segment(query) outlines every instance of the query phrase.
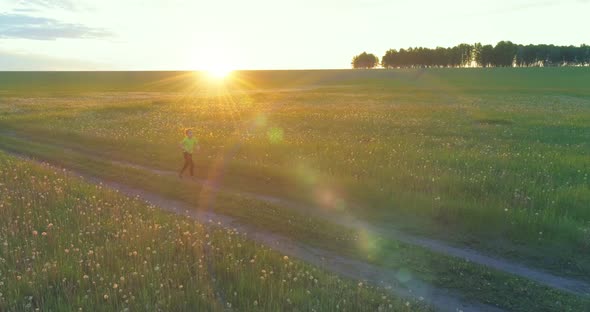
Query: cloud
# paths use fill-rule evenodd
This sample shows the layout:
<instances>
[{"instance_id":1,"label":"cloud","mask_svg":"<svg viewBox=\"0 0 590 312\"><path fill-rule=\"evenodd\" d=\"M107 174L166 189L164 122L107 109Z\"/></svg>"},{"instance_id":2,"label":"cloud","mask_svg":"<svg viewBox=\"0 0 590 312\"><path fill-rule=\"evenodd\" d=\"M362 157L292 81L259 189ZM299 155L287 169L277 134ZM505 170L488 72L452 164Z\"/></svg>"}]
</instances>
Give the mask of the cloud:
<instances>
[{"instance_id":1,"label":"cloud","mask_svg":"<svg viewBox=\"0 0 590 312\"><path fill-rule=\"evenodd\" d=\"M74 1L68 0L27 0L25 1L19 1L19 5L29 7L56 9L60 9L72 11L76 10L78 7Z\"/></svg>"},{"instance_id":2,"label":"cloud","mask_svg":"<svg viewBox=\"0 0 590 312\"><path fill-rule=\"evenodd\" d=\"M63 71L74 70L98 70L105 67L108 64L79 60L65 59L35 54L9 52L0 50L0 71L46 71L59 70Z\"/></svg>"},{"instance_id":3,"label":"cloud","mask_svg":"<svg viewBox=\"0 0 590 312\"><path fill-rule=\"evenodd\" d=\"M4 14L0 14L0 39L16 38L38 40L54 40L60 38L80 38L91 39L112 37L114 35L105 29L88 27L80 24L65 23L57 20L43 17L38 17L20 14L13 14L8 13Z\"/></svg>"}]
</instances>

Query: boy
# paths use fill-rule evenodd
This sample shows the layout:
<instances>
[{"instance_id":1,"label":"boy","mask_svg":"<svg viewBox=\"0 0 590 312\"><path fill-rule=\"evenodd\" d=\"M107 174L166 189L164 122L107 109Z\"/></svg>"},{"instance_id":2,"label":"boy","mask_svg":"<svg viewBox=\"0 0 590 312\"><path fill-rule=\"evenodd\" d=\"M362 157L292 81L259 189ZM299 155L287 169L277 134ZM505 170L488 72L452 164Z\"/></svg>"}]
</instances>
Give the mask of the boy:
<instances>
[{"instance_id":1,"label":"boy","mask_svg":"<svg viewBox=\"0 0 590 312\"><path fill-rule=\"evenodd\" d=\"M180 146L183 152L184 164L182 168L179 173L179 178L182 178L184 172L188 167L190 171L190 176L193 177L193 172L194 164L192 159L192 155L196 147L197 151L199 148L198 144L198 140L194 137L192 129L189 128L184 131L185 135L184 139L180 142Z\"/></svg>"}]
</instances>

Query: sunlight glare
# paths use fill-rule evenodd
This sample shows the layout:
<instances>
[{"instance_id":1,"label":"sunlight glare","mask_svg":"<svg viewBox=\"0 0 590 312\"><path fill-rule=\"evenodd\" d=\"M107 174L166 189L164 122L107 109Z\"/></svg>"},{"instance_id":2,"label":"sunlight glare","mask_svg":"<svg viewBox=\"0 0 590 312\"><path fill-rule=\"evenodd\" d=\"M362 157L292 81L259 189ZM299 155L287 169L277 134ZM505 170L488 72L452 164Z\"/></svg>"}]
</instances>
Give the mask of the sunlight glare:
<instances>
[{"instance_id":1,"label":"sunlight glare","mask_svg":"<svg viewBox=\"0 0 590 312\"><path fill-rule=\"evenodd\" d=\"M229 76L235 68L233 64L239 56L235 54L236 48L216 38L201 38L189 51L187 58L188 67L193 70L202 71L211 80L223 80Z\"/></svg>"},{"instance_id":2,"label":"sunlight glare","mask_svg":"<svg viewBox=\"0 0 590 312\"><path fill-rule=\"evenodd\" d=\"M233 70L227 67L214 67L205 70L210 77L218 79L223 79L227 77L231 74L232 71Z\"/></svg>"}]
</instances>

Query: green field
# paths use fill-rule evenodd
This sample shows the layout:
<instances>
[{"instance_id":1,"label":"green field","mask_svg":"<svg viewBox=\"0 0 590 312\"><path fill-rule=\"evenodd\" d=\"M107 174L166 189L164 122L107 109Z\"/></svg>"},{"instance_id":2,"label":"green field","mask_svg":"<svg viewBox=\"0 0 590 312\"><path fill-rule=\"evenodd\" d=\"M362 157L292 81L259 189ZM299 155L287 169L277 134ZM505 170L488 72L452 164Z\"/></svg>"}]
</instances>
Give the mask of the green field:
<instances>
[{"instance_id":1,"label":"green field","mask_svg":"<svg viewBox=\"0 0 590 312\"><path fill-rule=\"evenodd\" d=\"M185 127L193 128L202 145L196 157L197 177L220 184L224 190L218 196L214 211L238 218L243 222L379 265L407 268L420 278L438 286L454 289L475 301L490 303L509 310L577 310L588 301L469 263L438 255L425 250L389 240L362 241L356 233L318 219L307 212L235 198L229 191L247 192L293 200L329 215L351 215L376 226L443 241L515 261L559 275L590 282L590 68L521 68L336 71L264 71L236 72L224 81L213 81L198 73L176 72L26 73L0 73L0 150L30 156L97 177L131 185L196 205L202 204L201 187L173 177L159 177L137 168L120 166L124 163L168 171L177 171L183 162L177 147ZM272 291L257 285L245 285L244 299L259 291L266 297L265 311L283 307ZM2 172L7 190L29 190L34 193L35 182L19 177L24 186L10 182L6 164ZM334 302L327 290L319 294L316 309L329 310ZM375 310L378 290L369 290L353 305L365 301L376 303L365 308ZM123 205L133 205L87 186L83 190ZM169 224L181 220L152 211L141 219L165 218ZM249 277L235 273L222 283L229 286ZM241 299L231 303L243 310L253 308ZM65 224L62 231L76 234L80 228ZM34 208L35 220L52 219ZM269 264L281 258L267 251ZM211 304L213 299L205 296L200 306ZM81 182L73 181L71 191L75 193ZM162 300L165 308L173 308L169 299ZM477 289L484 277L490 285ZM33 229L20 229L22 238ZM524 289L517 298L512 295L516 289ZM10 214L28 216L17 209ZM220 245L229 245L220 234ZM471 278L453 278L467 273ZM29 244L27 248L49 248ZM63 204L47 202L44 207ZM184 277L183 271L169 273ZM180 296L181 300L202 300ZM26 205L24 199L12 204ZM344 294L350 286L340 286Z\"/></svg>"},{"instance_id":2,"label":"green field","mask_svg":"<svg viewBox=\"0 0 590 312\"><path fill-rule=\"evenodd\" d=\"M277 311L282 310L325 310L337 305L344 310L364 311L389 310L402 311L427 309L394 299L382 290L339 278L255 244L236 232L198 223L192 220L166 214L135 199L127 198L107 189L86 183L60 170L12 158L0 153L0 186L4 194L0 201L0 237L2 244L0 271L0 311L29 311L39 308L44 311L122 311L151 310L184 311L207 310L223 311L228 309Z\"/></svg>"}]
</instances>

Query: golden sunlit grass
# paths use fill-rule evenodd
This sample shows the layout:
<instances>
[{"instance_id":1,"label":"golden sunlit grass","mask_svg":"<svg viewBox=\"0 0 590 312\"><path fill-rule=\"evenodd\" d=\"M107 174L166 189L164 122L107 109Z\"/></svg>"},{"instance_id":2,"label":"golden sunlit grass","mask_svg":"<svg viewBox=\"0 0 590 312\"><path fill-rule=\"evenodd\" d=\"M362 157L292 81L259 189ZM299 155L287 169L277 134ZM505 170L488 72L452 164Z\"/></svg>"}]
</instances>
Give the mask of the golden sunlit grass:
<instances>
[{"instance_id":1,"label":"golden sunlit grass","mask_svg":"<svg viewBox=\"0 0 590 312\"><path fill-rule=\"evenodd\" d=\"M150 310L177 311L221 311L232 309L243 311L327 310L366 311L414 311L422 308L391 297L384 291L356 282L343 280L254 243L236 231L202 224L188 218L167 214L134 198L124 197L105 187L86 183L59 169L16 159L0 152L0 311L70 310L95 311L127 311Z\"/></svg>"},{"instance_id":2,"label":"golden sunlit grass","mask_svg":"<svg viewBox=\"0 0 590 312\"><path fill-rule=\"evenodd\" d=\"M382 240L363 232L358 233L297 212L239 196L219 192L216 197L215 211L235 217L246 223L262 225L266 229L323 248L395 270L402 268L403 272L409 272L413 277L426 280L446 288L459 289L468 297L481 302L496 302L503 307L511 307L515 310L527 310L536 311L538 307L545 307L558 305L575 307L586 306L587 302L561 292L548 292L546 288L529 281L481 267L468 262L428 251L419 247L411 246L396 241ZM93 176L119 181L127 185L134 185L147 191L182 200L192 204L196 207L200 206L202 196L196 197L195 184L179 180L175 177L166 177L143 170L121 166L104 166L110 159L99 160L70 150L66 151L46 145L42 147L27 141L7 141L0 135L0 149L17 146L27 151L35 150L34 155L40 159L45 159L52 163L61 163L63 159L68 159L69 166ZM535 307L531 306L530 299L535 297ZM481 286L484 279L486 286ZM313 183L313 178L307 181ZM515 294L515 289L521 290ZM581 310L574 308L570 311Z\"/></svg>"},{"instance_id":3,"label":"golden sunlit grass","mask_svg":"<svg viewBox=\"0 0 590 312\"><path fill-rule=\"evenodd\" d=\"M6 128L71 144L81 144L94 152L109 149L108 155L174 170L178 156L171 151L170 144L177 141L182 127L193 126L203 146L196 165L208 170L211 161L238 142L243 143L228 163L235 171L227 175L225 183L230 183L233 176L269 175L270 170L295 177L300 173L293 169L303 165L317 177L326 177L344 185L345 195L363 204L362 214L395 221L401 211L420 212L441 223L449 222L473 236L492 228L498 237L503 235L535 244L542 238L545 246L550 241L559 246L574 244L586 249L589 217L586 166L583 125L587 123L587 87L578 82L587 80L584 71L568 68L554 73L567 88L554 95L539 89L550 81L551 69L505 71L501 69L464 71L427 70L417 79L413 71L398 71L389 79L376 79L388 71L376 71L374 81L352 81L347 87L318 90L278 91L236 94L232 88L238 80L246 80L256 87L278 83L284 88L313 78L332 83L346 74L325 72L282 72L232 73L232 82L207 90L201 87L211 81L224 81L205 74L135 74L135 80L124 81L130 74L102 78L103 73L81 78L69 73L68 86L83 81L97 89L104 87L98 82L107 81L136 91L131 82L154 75L163 82L159 84L140 84L152 90L177 90L173 86L196 86L192 92L181 91L178 96L154 94L89 97L32 98L29 93L41 89L53 79L39 74L35 84L21 94L1 103L0 120ZM212 59L211 70L221 75L229 69L218 59ZM19 75L5 75L3 89L19 91L11 84ZM273 190L275 183L259 185L262 192ZM508 92L507 80L515 90L531 90L526 93ZM250 120L255 120L256 128L244 129ZM360 71L357 77L367 79L367 73ZM258 183L241 183L256 188ZM356 72L346 73L352 80Z\"/></svg>"},{"instance_id":4,"label":"golden sunlit grass","mask_svg":"<svg viewBox=\"0 0 590 312\"><path fill-rule=\"evenodd\" d=\"M332 76L324 72L306 73L283 72L233 73L232 82L240 82L257 92L233 92L232 85L204 72L177 75L137 73L134 80L127 81L128 74L103 79L103 74L75 77L72 73L67 87L85 82L78 91L118 90L127 92L35 98L32 92L62 89L64 84L47 86L51 79L37 73L34 88L6 73L4 88L14 96L0 103L0 127L56 147L66 146L83 149L88 155L98 155L106 161L117 159L166 170L177 170L179 158L174 148L184 126L193 126L204 147L196 157L197 174L204 178L216 159L233 150L223 168L225 186L279 196L316 195L321 204L337 207L391 224L397 221L405 227L444 239L446 232L476 238L475 248L484 248L488 238L514 238L527 249L519 250L519 257L564 274L588 276L590 264L584 250L588 250L588 164L585 126L588 122L588 93L583 72L570 69L542 69L514 71L495 69L466 71L439 70L419 71L375 71L373 75L393 74L391 80L373 78L365 72L337 73ZM276 220L263 209L247 209L241 203L225 205L226 212L241 213L266 227L271 223L279 227L292 220ZM67 159L72 156L42 146L29 149L41 159ZM320 89L284 90L298 86L303 77L324 81ZM417 267L446 270L453 266L441 265L441 257L415 257L419 259L437 259L432 264L414 261ZM451 273L439 279L448 287L451 282L464 291L470 284ZM0 143L4 149L26 150L28 142L12 142L0 134ZM329 83L345 84L340 79L344 74L370 80L356 81L345 87L325 85ZM104 167L90 165L87 159L80 158L77 170L97 172ZM492 291L483 291L494 302L509 302ZM167 183L155 177L150 182L161 184L151 191L161 191ZM363 209L348 204L349 199L356 200ZM499 252L504 247L493 243L494 250ZM145 90L164 93L131 93ZM272 91L267 85L286 89ZM554 75L561 78L548 85ZM189 92L179 86L195 87ZM437 224L444 229L435 233ZM253 218L252 210L261 213ZM530 298L552 298L545 295ZM121 173L119 180L129 176Z\"/></svg>"}]
</instances>

